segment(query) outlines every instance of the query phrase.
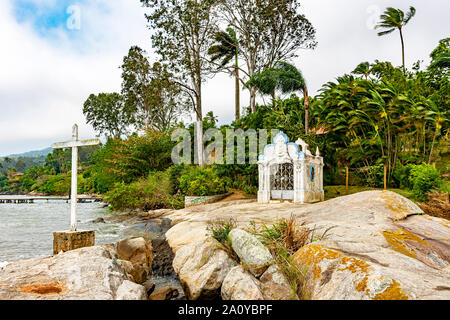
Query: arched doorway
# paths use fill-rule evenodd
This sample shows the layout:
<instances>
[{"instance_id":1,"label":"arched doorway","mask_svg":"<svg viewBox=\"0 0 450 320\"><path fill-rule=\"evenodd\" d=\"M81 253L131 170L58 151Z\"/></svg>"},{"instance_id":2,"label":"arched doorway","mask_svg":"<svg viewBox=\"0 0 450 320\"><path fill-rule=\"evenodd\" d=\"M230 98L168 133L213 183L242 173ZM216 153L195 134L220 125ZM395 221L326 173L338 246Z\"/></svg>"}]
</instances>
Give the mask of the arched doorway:
<instances>
[{"instance_id":1,"label":"arched doorway","mask_svg":"<svg viewBox=\"0 0 450 320\"><path fill-rule=\"evenodd\" d=\"M271 194L271 199L294 200L294 167L292 163L283 163L281 164L275 164L271 166L271 182L270 186Z\"/></svg>"}]
</instances>

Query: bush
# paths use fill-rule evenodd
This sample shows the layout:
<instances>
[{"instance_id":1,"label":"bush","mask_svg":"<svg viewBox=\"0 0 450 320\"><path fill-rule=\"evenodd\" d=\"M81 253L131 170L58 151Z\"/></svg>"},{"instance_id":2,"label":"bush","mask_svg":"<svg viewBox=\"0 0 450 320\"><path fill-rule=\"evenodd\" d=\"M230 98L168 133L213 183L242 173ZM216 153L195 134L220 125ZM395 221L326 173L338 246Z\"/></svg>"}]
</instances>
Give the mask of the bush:
<instances>
[{"instance_id":1,"label":"bush","mask_svg":"<svg viewBox=\"0 0 450 320\"><path fill-rule=\"evenodd\" d=\"M226 182L225 178L221 178L217 176L217 175L211 167L207 168L204 168L196 166L186 166L178 180L181 193L185 195L192 196L206 196L222 194L227 192Z\"/></svg>"},{"instance_id":2,"label":"bush","mask_svg":"<svg viewBox=\"0 0 450 320\"><path fill-rule=\"evenodd\" d=\"M409 183L409 187L413 192L414 196L419 200L423 201L428 199L427 193L434 189L437 189L441 187L442 183L438 170L432 166L427 164L423 164L419 165L411 165L409 171L409 175L408 179Z\"/></svg>"},{"instance_id":3,"label":"bush","mask_svg":"<svg viewBox=\"0 0 450 320\"><path fill-rule=\"evenodd\" d=\"M165 208L170 208L177 209L182 208L184 204L182 198L179 194L173 195L171 194L172 188L169 177L168 172L158 172L150 174L147 178L143 178L130 184L125 184L124 182L116 183L113 189L107 193L105 199L110 205L111 210L139 209L144 211Z\"/></svg>"},{"instance_id":4,"label":"bush","mask_svg":"<svg viewBox=\"0 0 450 320\"><path fill-rule=\"evenodd\" d=\"M134 182L143 177L147 177L150 172L166 170L171 164L171 152L174 145L169 134L157 132L149 131L145 135L139 136L135 134L130 136L126 140L116 139L109 139L102 149L96 152L93 156L93 164L88 170L97 192L101 193L105 193L112 189L116 183L124 182L129 183Z\"/></svg>"}]
</instances>

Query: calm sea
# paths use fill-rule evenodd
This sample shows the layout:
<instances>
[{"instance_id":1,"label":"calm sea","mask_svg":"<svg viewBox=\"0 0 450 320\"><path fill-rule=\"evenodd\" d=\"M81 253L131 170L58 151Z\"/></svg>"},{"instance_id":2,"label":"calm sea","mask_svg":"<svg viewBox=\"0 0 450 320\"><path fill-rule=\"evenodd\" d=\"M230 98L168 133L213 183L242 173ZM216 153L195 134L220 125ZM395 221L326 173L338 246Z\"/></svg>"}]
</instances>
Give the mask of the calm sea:
<instances>
[{"instance_id":1,"label":"calm sea","mask_svg":"<svg viewBox=\"0 0 450 320\"><path fill-rule=\"evenodd\" d=\"M62 231L70 229L70 204L60 200L49 200L48 203L44 200L39 200L31 204L0 204L0 267L6 263L29 258L49 256L52 255L53 237L53 231ZM96 245L100 245L119 241L121 236L121 232L124 228L123 224L117 222L97 223L93 223L93 220L111 215L107 208L103 208L104 204L98 202L94 203L78 203L78 230L95 230ZM0 196L0 198L23 198L20 196Z\"/></svg>"}]
</instances>

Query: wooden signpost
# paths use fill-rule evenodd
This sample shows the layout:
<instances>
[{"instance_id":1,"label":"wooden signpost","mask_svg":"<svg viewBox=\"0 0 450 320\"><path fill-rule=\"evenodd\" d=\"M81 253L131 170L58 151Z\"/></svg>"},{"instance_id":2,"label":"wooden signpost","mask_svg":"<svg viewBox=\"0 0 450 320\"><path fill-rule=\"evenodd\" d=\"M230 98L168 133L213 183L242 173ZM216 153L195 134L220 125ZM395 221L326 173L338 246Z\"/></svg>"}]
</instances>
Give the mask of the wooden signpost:
<instances>
[{"instance_id":1,"label":"wooden signpost","mask_svg":"<svg viewBox=\"0 0 450 320\"><path fill-rule=\"evenodd\" d=\"M95 241L95 236L94 231L77 231L77 182L78 160L78 147L97 145L101 143L99 139L78 140L78 127L76 123L72 129L72 140L64 142L55 143L51 145L53 149L72 148L72 161L71 184L71 207L70 230L63 232L54 232L53 251L55 255L61 251L68 251L82 247L94 245Z\"/></svg>"}]
</instances>

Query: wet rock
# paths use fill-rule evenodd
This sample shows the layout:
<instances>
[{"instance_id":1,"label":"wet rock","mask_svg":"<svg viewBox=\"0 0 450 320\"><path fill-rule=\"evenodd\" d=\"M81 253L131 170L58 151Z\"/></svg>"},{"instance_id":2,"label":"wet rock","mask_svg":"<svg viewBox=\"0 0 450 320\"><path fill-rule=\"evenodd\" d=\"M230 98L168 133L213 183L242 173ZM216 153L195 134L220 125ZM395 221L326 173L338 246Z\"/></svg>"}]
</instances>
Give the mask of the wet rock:
<instances>
[{"instance_id":1,"label":"wet rock","mask_svg":"<svg viewBox=\"0 0 450 320\"><path fill-rule=\"evenodd\" d=\"M235 228L229 233L229 237L231 241L234 252L239 256L241 263L245 265L254 276L258 277L266 270L269 265L273 263L273 258L268 249L253 235L239 228Z\"/></svg>"},{"instance_id":2,"label":"wet rock","mask_svg":"<svg viewBox=\"0 0 450 320\"><path fill-rule=\"evenodd\" d=\"M223 300L264 300L264 297L261 291L259 281L250 273L242 268L242 266L234 266L229 272L224 279L221 290L221 296Z\"/></svg>"},{"instance_id":3,"label":"wet rock","mask_svg":"<svg viewBox=\"0 0 450 320\"><path fill-rule=\"evenodd\" d=\"M154 291L155 287L155 283L151 280L148 280L143 283L142 284L146 290L147 294L147 295L151 296L149 295Z\"/></svg>"},{"instance_id":4,"label":"wet rock","mask_svg":"<svg viewBox=\"0 0 450 320\"><path fill-rule=\"evenodd\" d=\"M189 300L206 299L213 299L218 297L220 288L223 280L231 268L237 264L232 260L224 250L220 249L220 245L216 240L209 238L210 239L189 244L179 248L175 255L173 262L173 267L178 277L186 295Z\"/></svg>"},{"instance_id":5,"label":"wet rock","mask_svg":"<svg viewBox=\"0 0 450 320\"><path fill-rule=\"evenodd\" d=\"M174 277L175 273L172 264L174 257L172 250L166 240L164 239L152 239L153 253L153 257L154 257L152 265L152 270L154 275L163 276L169 276Z\"/></svg>"},{"instance_id":6,"label":"wet rock","mask_svg":"<svg viewBox=\"0 0 450 320\"><path fill-rule=\"evenodd\" d=\"M149 300L169 300L173 298L178 296L179 293L177 289L173 287L169 286L165 286L155 290L153 292L149 297Z\"/></svg>"},{"instance_id":7,"label":"wet rock","mask_svg":"<svg viewBox=\"0 0 450 320\"><path fill-rule=\"evenodd\" d=\"M105 218L100 218L102 217L98 218L94 220L92 220L92 223L106 223L104 219Z\"/></svg>"}]
</instances>

